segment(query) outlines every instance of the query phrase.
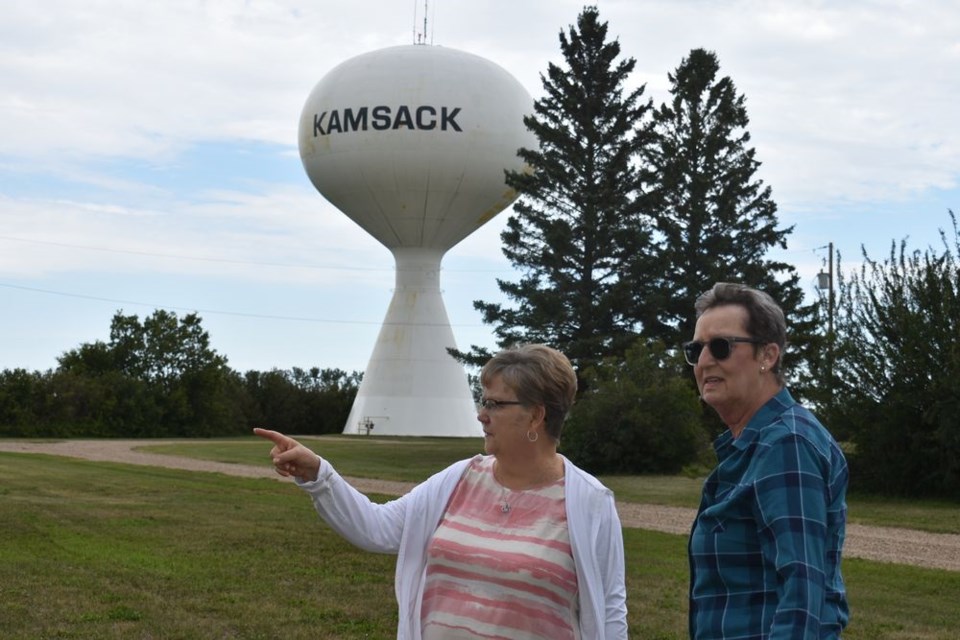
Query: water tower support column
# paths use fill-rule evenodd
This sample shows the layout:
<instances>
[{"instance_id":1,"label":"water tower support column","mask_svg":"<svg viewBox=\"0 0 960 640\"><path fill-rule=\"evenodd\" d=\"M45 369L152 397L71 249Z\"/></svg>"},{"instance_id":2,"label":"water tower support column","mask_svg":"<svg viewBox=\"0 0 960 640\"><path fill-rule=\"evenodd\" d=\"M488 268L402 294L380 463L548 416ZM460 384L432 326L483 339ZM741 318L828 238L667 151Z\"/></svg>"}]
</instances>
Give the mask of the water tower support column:
<instances>
[{"instance_id":1,"label":"water tower support column","mask_svg":"<svg viewBox=\"0 0 960 640\"><path fill-rule=\"evenodd\" d=\"M456 345L440 290L439 272L444 251L426 248L394 248L393 253L396 264L395 291L343 433L358 433L362 423L369 418L374 422L373 435L440 435L483 436L463 367L448 354L446 349Z\"/></svg>"}]
</instances>

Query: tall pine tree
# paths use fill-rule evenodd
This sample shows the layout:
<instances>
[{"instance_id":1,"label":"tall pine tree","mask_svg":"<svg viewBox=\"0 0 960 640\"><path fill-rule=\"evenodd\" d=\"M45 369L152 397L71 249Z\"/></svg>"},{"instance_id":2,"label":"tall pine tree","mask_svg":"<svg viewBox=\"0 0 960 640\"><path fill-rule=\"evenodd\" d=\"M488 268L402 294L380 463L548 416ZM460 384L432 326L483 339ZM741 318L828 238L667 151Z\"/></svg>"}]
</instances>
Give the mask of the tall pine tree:
<instances>
[{"instance_id":1,"label":"tall pine tree","mask_svg":"<svg viewBox=\"0 0 960 640\"><path fill-rule=\"evenodd\" d=\"M698 295L718 281L741 282L764 290L779 302L787 316L792 350L786 366L796 367L814 331L813 306L803 306L803 293L798 284L799 277L792 266L766 257L773 247L785 249L791 228L778 228L777 208L770 191L755 175L760 164L750 143L746 105L729 77L718 78L719 62L715 53L695 48L669 77L672 100L655 111L655 142L646 149L646 167L655 179L649 194L650 209L655 221L655 239L660 268L648 275L654 282L635 301L647 336L661 339L670 346L692 338L695 326L694 301Z\"/></svg>"},{"instance_id":2,"label":"tall pine tree","mask_svg":"<svg viewBox=\"0 0 960 640\"><path fill-rule=\"evenodd\" d=\"M559 38L566 69L551 63L541 79L545 95L534 102L534 113L523 121L538 138L539 148L518 151L533 172L508 174L507 182L522 194L501 236L504 254L522 275L516 283L498 279L498 286L513 305L474 301L485 322L492 325L500 347L517 342L545 342L565 352L579 368L596 362L604 356L621 355L637 336L638 324L630 312L634 286L628 275L637 269L633 265L649 254L650 231L638 198L642 176L634 164L640 148L650 140L652 102L641 102L644 87L627 92L624 86L636 63L632 58L620 60L620 43L607 40L607 23L600 21L597 8L586 6L568 33L561 31ZM476 347L465 359L476 363L484 361L486 354Z\"/></svg>"}]
</instances>

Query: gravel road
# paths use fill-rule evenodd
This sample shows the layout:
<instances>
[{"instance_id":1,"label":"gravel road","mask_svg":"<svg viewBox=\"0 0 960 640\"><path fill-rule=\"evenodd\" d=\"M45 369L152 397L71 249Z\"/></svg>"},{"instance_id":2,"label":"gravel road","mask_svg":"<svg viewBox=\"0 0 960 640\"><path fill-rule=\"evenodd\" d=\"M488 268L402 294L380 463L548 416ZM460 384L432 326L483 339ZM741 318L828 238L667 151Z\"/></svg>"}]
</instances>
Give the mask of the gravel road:
<instances>
[{"instance_id":1,"label":"gravel road","mask_svg":"<svg viewBox=\"0 0 960 640\"><path fill-rule=\"evenodd\" d=\"M848 524L844 552L845 556L885 562L960 571L960 534L937 534L908 529ZM149 444L162 444L166 441L121 440L71 441L45 443L0 441L0 451L57 455L92 460L165 467L192 471L215 472L229 475L290 481L277 475L268 467L224 463L141 452L134 449ZM633 503L617 502L618 510L623 526L686 535L695 514L693 509ZM356 478L347 478L361 492L400 496L414 486L408 483Z\"/></svg>"}]
</instances>

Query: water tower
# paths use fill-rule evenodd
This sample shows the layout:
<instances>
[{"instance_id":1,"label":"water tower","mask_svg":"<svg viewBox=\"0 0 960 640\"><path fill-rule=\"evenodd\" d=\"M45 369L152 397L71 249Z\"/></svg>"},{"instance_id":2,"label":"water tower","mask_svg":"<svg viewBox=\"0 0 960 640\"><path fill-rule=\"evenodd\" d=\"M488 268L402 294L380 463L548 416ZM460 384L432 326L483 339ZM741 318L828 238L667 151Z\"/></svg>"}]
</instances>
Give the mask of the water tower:
<instances>
[{"instance_id":1,"label":"water tower","mask_svg":"<svg viewBox=\"0 0 960 640\"><path fill-rule=\"evenodd\" d=\"M532 98L517 80L495 63L461 51L422 44L385 48L349 59L328 72L310 93L299 122L299 150L307 175L320 193L392 252L396 268L394 293L343 433L372 433L382 435L482 436L464 368L446 352L456 345L439 287L442 255L513 202L517 194L505 184L505 170L520 171L525 168L516 151L521 147L535 148L536 138L523 126L522 117L532 112Z\"/></svg>"}]
</instances>

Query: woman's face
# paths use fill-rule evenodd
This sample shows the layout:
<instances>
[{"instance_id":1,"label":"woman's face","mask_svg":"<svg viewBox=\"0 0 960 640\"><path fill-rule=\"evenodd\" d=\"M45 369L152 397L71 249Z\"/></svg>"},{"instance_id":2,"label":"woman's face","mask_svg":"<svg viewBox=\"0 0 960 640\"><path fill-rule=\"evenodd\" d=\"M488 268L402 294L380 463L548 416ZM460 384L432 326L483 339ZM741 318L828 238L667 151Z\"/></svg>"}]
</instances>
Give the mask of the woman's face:
<instances>
[{"instance_id":1,"label":"woman's face","mask_svg":"<svg viewBox=\"0 0 960 640\"><path fill-rule=\"evenodd\" d=\"M531 425L531 408L518 404L508 404L486 410L482 405L478 413L478 419L483 425L485 452L490 455L495 455L515 453L525 446L530 445L525 434ZM500 376L495 376L482 388L483 399L504 402L517 402L517 394L503 382Z\"/></svg>"},{"instance_id":2,"label":"woman's face","mask_svg":"<svg viewBox=\"0 0 960 640\"><path fill-rule=\"evenodd\" d=\"M755 345L747 343L732 343L730 354L726 359L717 360L708 347L704 347L694 368L695 377L702 399L717 411L723 421L729 426L740 423L743 418L748 419L767 398L761 398L765 392L761 384L760 368L762 363L759 355L755 355ZM716 337L735 337L750 338L745 328L748 317L746 309L739 305L725 305L707 309L697 321L693 340L705 343Z\"/></svg>"}]
</instances>

